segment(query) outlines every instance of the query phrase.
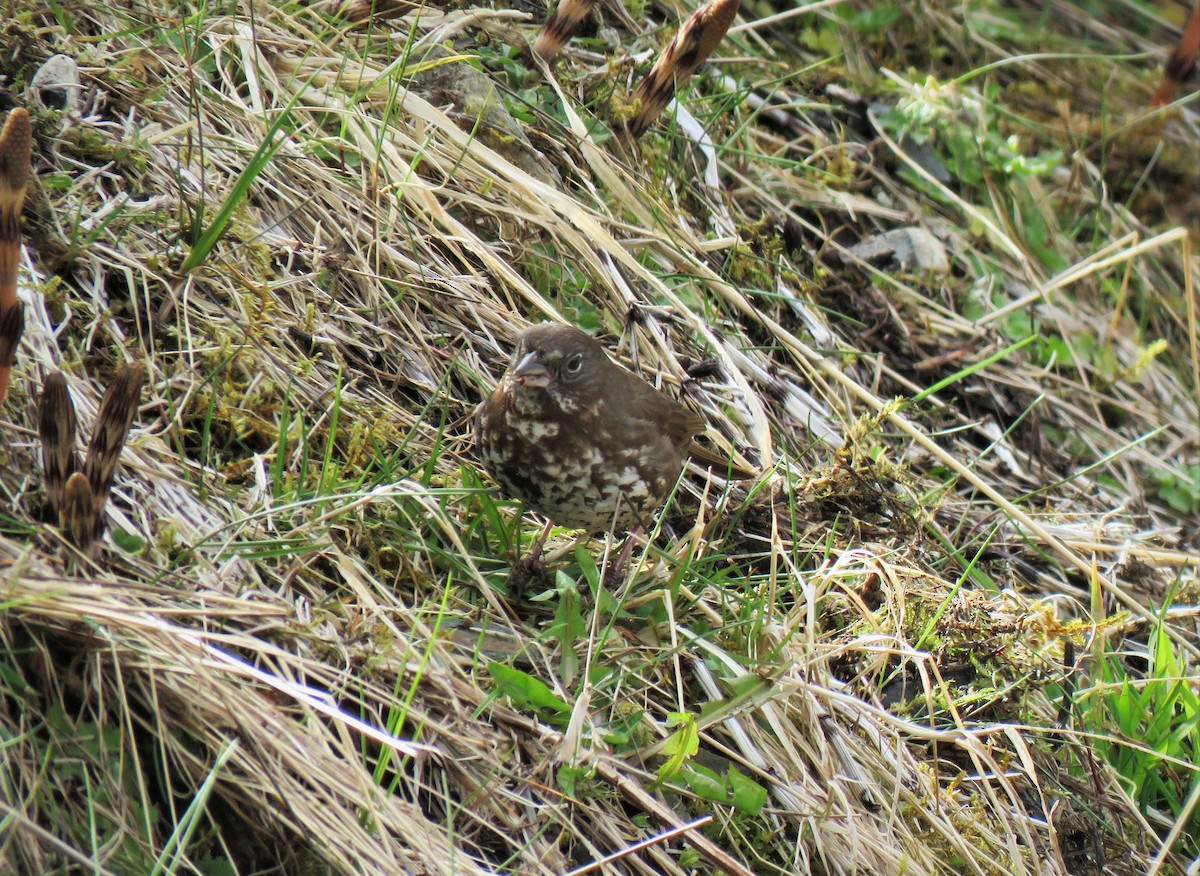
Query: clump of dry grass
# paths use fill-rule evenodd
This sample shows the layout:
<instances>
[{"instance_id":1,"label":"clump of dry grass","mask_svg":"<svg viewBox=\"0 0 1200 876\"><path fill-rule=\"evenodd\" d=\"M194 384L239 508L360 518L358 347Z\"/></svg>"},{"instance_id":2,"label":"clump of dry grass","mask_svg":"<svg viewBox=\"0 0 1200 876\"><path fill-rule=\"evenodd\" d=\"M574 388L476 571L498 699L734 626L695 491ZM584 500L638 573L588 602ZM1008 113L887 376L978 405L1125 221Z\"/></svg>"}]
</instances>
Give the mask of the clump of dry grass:
<instances>
[{"instance_id":1,"label":"clump of dry grass","mask_svg":"<svg viewBox=\"0 0 1200 876\"><path fill-rule=\"evenodd\" d=\"M627 50L607 69L576 50L539 86L497 44L523 45L538 24L514 10L389 8L366 24L291 5L188 17L163 7L73 9L69 39L31 8L13 21L7 81L23 83L49 54L74 48L88 86L78 110L35 109L34 173L21 287L27 325L0 433L0 575L4 588L2 862L14 872L206 872L216 858L238 872L619 873L748 872L1143 873L1175 864L1160 843L1169 826L1147 819L1066 705L1099 654L1138 648L1165 598L1195 600L1197 511L1173 509L1159 484L1185 485L1197 451L1196 301L1184 232L1154 229L1117 199L1103 169L1146 162L1136 137L1066 153L1058 170L949 185L912 130L903 136L870 97L961 131L1002 106L982 90L878 73L942 31L947 53L926 62L1028 77L1014 98L1052 113L1060 75L965 26L957 11L907 10L916 21L850 45L837 70L851 84L819 92L819 71L779 83L775 55L790 45L806 65L787 16L740 32L728 80L710 76L639 153L608 136L589 99L629 87ZM494 384L521 327L561 317L600 331L616 354L705 413L713 443L767 473L749 488L691 477L617 593L596 591L608 543L575 551L564 534L552 577L526 602L508 599L509 564L533 532L481 484L470 455L467 416ZM60 405L67 386L82 424L132 422L94 566L69 573L47 511L98 485L72 462L74 423ZM949 272L915 275L855 259L846 244L914 223L947 249ZM120 418L105 413L99 390L129 362L145 363L145 396L126 390ZM1166 629L1182 655L1195 655L1193 614L1173 612ZM38 448L36 398L42 384L60 403ZM525 139L501 129L532 94ZM1164 142L1192 143L1185 117L1163 132ZM1130 104L1146 104L1130 72L1119 78ZM1037 148L1069 143L1046 127Z\"/></svg>"}]
</instances>

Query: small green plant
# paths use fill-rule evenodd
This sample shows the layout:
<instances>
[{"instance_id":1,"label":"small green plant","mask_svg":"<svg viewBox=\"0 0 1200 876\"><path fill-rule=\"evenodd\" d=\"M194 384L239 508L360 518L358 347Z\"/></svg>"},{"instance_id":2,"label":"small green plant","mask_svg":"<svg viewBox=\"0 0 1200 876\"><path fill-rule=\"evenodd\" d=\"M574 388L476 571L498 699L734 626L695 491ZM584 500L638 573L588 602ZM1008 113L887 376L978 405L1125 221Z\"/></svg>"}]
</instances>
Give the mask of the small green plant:
<instances>
[{"instance_id":1,"label":"small green plant","mask_svg":"<svg viewBox=\"0 0 1200 876\"><path fill-rule=\"evenodd\" d=\"M682 712L671 712L667 718L666 727L675 731L664 743L663 751L669 758L658 768L657 777L660 783L675 777L680 771L699 751L699 730L695 715Z\"/></svg>"},{"instance_id":2,"label":"small green plant","mask_svg":"<svg viewBox=\"0 0 1200 876\"><path fill-rule=\"evenodd\" d=\"M997 179L1011 181L1045 175L1061 165L1064 157L1059 149L1031 153L1023 145L1019 135L1002 132L994 114L999 102L999 84L991 83L980 93L956 83L943 83L931 76L899 101L896 107L881 118L894 135L908 138L913 142L934 147L954 177L963 185L980 188Z\"/></svg>"},{"instance_id":3,"label":"small green plant","mask_svg":"<svg viewBox=\"0 0 1200 876\"><path fill-rule=\"evenodd\" d=\"M767 789L733 766L729 766L723 775L698 763L691 763L682 768L676 779L699 797L717 803L731 806L740 811L752 815L757 815L766 803Z\"/></svg>"},{"instance_id":4,"label":"small green plant","mask_svg":"<svg viewBox=\"0 0 1200 876\"><path fill-rule=\"evenodd\" d=\"M1157 496L1177 511L1184 513L1200 513L1200 464L1186 466L1182 474L1164 470L1152 471L1152 476L1158 484Z\"/></svg>"},{"instance_id":5,"label":"small green plant","mask_svg":"<svg viewBox=\"0 0 1200 876\"><path fill-rule=\"evenodd\" d=\"M146 836L136 836L124 830L125 817L132 815L138 824L156 824L160 813L147 799L136 772L128 762L116 756L123 746L119 728L90 721L75 721L57 704L46 712L46 763L53 763L59 787L72 789L73 799L81 804L64 806L58 810L58 818L67 827L69 834L80 839L82 848L88 848L97 861L104 861L118 872L150 872L155 866Z\"/></svg>"},{"instance_id":6,"label":"small green plant","mask_svg":"<svg viewBox=\"0 0 1200 876\"><path fill-rule=\"evenodd\" d=\"M509 697L516 707L533 711L542 719L554 726L565 727L572 710L571 704L558 697L549 686L539 679L523 671L492 661L488 666L489 673L496 683L498 691Z\"/></svg>"},{"instance_id":7,"label":"small green plant","mask_svg":"<svg viewBox=\"0 0 1200 876\"><path fill-rule=\"evenodd\" d=\"M1162 617L1148 638L1145 675L1133 674L1125 657L1107 654L1098 660L1097 683L1085 698L1081 727L1098 731L1096 749L1120 775L1144 813L1156 812L1178 819L1200 780L1200 697L1191 683L1195 673L1186 666L1170 637ZM1180 839L1178 853L1193 858L1200 850L1200 821L1193 814Z\"/></svg>"},{"instance_id":8,"label":"small green plant","mask_svg":"<svg viewBox=\"0 0 1200 876\"><path fill-rule=\"evenodd\" d=\"M1053 272L1067 268L1054 230L1027 181L1048 175L1064 163L1061 149L1031 150L1017 133L1011 131L1014 121L1003 107L999 84L987 83L980 89L966 87L962 82L943 82L930 75L921 83L903 83L906 90L892 109L881 114L880 122L908 153L926 153L915 165L940 165L944 180L936 181L909 168L901 168L900 175L915 188L940 201L981 205L989 212L1004 201L996 196L1001 189L1008 195L1007 211L1011 222L1023 229L1023 244ZM952 179L959 193L952 195L946 185ZM981 221L980 214L972 214L976 223Z\"/></svg>"}]
</instances>

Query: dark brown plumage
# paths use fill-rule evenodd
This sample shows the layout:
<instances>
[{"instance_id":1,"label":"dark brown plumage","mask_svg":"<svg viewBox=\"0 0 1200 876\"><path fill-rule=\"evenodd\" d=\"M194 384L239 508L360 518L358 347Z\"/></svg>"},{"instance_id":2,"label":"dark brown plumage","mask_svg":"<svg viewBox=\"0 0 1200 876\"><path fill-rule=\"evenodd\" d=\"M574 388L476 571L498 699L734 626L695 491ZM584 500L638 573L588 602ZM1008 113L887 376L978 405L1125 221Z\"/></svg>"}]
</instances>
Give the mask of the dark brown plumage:
<instances>
[{"instance_id":1,"label":"dark brown plumage","mask_svg":"<svg viewBox=\"0 0 1200 876\"><path fill-rule=\"evenodd\" d=\"M613 362L598 342L577 328L544 323L523 332L511 363L495 392L479 407L475 420L476 444L484 465L507 495L516 497L560 525L590 531L625 531L651 522L681 473L693 437L704 431L705 421L696 413Z\"/></svg>"}]
</instances>

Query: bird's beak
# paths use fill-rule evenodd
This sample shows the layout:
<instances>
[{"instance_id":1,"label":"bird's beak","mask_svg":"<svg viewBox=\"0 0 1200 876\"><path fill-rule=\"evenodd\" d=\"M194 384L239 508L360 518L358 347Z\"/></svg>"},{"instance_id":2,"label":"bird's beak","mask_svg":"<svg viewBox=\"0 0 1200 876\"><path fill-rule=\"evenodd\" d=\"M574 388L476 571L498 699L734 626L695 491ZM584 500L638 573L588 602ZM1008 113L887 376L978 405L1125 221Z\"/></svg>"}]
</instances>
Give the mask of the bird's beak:
<instances>
[{"instance_id":1,"label":"bird's beak","mask_svg":"<svg viewBox=\"0 0 1200 876\"><path fill-rule=\"evenodd\" d=\"M512 379L516 384L526 388L545 388L552 382L550 373L541 360L537 351L531 351L521 358L511 372Z\"/></svg>"}]
</instances>

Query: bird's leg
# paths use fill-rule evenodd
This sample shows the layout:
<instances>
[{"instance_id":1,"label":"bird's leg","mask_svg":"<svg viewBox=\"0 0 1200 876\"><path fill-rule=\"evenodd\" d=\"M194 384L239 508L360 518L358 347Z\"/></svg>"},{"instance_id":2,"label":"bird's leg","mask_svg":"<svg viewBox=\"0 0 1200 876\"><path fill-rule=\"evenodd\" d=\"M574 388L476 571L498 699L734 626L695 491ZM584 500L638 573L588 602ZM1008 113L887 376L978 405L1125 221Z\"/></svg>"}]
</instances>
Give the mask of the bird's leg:
<instances>
[{"instance_id":1,"label":"bird's leg","mask_svg":"<svg viewBox=\"0 0 1200 876\"><path fill-rule=\"evenodd\" d=\"M522 599L525 587L531 580L544 577L545 567L541 560L543 549L553 523L548 519L545 527L528 554L518 562L510 578L510 595L516 599Z\"/></svg>"},{"instance_id":2,"label":"bird's leg","mask_svg":"<svg viewBox=\"0 0 1200 876\"><path fill-rule=\"evenodd\" d=\"M607 565L602 574L602 582L606 589L612 590L621 584L637 538L645 530L640 523L626 534L617 557Z\"/></svg>"}]
</instances>

